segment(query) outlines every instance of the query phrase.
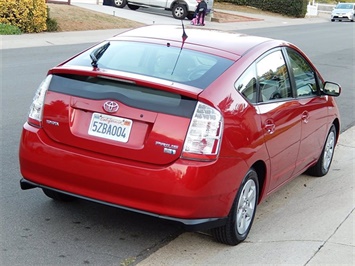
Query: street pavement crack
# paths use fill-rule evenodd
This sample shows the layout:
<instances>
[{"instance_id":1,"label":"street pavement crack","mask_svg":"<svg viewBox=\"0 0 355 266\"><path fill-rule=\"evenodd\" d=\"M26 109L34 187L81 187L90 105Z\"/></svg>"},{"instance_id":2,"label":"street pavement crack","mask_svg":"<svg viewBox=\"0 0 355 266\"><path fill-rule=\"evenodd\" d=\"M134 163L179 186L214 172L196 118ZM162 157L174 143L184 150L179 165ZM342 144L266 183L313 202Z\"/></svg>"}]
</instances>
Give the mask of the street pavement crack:
<instances>
[{"instance_id":1,"label":"street pavement crack","mask_svg":"<svg viewBox=\"0 0 355 266\"><path fill-rule=\"evenodd\" d=\"M350 216L353 213L355 209L354 207L350 212L343 220L334 231L319 247L318 249L313 255L304 265L304 266L309 264L312 260L320 251L325 245L325 244L329 242L329 241L339 229Z\"/></svg>"}]
</instances>

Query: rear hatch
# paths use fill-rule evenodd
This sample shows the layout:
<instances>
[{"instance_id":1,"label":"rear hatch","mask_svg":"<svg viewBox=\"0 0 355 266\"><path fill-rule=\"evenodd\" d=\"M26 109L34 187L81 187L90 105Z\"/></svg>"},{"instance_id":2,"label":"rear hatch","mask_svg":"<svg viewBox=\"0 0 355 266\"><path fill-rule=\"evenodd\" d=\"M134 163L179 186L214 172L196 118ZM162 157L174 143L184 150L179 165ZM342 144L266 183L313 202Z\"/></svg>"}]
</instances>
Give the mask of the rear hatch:
<instances>
[{"instance_id":1,"label":"rear hatch","mask_svg":"<svg viewBox=\"0 0 355 266\"><path fill-rule=\"evenodd\" d=\"M46 95L42 126L47 135L55 142L83 150L92 151L101 155L161 165L168 164L180 157L184 142L197 101L197 94L193 97L187 97L180 94L147 87L106 77L93 77L84 75L62 74L54 74Z\"/></svg>"},{"instance_id":2,"label":"rear hatch","mask_svg":"<svg viewBox=\"0 0 355 266\"><path fill-rule=\"evenodd\" d=\"M195 49L182 49L180 42L169 41L157 38L144 38L137 42L137 38L117 37L117 40L105 41L79 54L49 71L52 77L46 96L42 122L42 126L50 138L56 142L113 158L121 158L160 165L168 164L180 157L191 120L198 102L198 95L220 76L228 68L233 64L233 60L213 54L211 48L206 48L208 52L198 51L203 48L190 45ZM188 139L187 150L199 153L205 153L200 149L208 147L208 153L214 153L217 148L214 140L216 136L210 137L208 141L198 135L195 130L201 130L200 120L190 133L194 135ZM206 113L204 117L212 117L211 120L202 121L204 131L210 129L210 124L216 116ZM224 56L236 57L235 55L221 51ZM208 112L201 107L200 112Z\"/></svg>"}]
</instances>

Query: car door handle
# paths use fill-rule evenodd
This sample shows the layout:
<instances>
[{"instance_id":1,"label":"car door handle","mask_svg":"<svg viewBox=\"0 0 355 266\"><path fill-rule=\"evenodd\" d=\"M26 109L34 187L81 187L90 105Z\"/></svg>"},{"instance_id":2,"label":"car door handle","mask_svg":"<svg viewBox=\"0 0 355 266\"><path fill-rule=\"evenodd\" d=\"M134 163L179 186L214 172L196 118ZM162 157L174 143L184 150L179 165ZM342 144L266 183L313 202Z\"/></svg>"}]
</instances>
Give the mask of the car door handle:
<instances>
[{"instance_id":1,"label":"car door handle","mask_svg":"<svg viewBox=\"0 0 355 266\"><path fill-rule=\"evenodd\" d=\"M302 113L301 118L302 120L306 125L309 121L309 116L310 118L309 112L306 111Z\"/></svg>"},{"instance_id":2,"label":"car door handle","mask_svg":"<svg viewBox=\"0 0 355 266\"><path fill-rule=\"evenodd\" d=\"M276 127L272 120L267 120L265 123L265 127L264 127L267 132L267 133L272 134L275 132L275 127Z\"/></svg>"}]
</instances>

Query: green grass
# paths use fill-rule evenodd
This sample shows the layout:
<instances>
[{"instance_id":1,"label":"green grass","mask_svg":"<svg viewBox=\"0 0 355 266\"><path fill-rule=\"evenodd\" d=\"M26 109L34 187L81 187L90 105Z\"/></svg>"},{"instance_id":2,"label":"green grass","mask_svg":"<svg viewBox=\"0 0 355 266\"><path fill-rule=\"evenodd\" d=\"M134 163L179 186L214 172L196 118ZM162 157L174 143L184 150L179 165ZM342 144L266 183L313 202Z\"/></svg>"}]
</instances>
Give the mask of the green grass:
<instances>
[{"instance_id":1,"label":"green grass","mask_svg":"<svg viewBox=\"0 0 355 266\"><path fill-rule=\"evenodd\" d=\"M0 24L0 35L17 35L22 34L21 30L17 27L12 25L4 24Z\"/></svg>"}]
</instances>

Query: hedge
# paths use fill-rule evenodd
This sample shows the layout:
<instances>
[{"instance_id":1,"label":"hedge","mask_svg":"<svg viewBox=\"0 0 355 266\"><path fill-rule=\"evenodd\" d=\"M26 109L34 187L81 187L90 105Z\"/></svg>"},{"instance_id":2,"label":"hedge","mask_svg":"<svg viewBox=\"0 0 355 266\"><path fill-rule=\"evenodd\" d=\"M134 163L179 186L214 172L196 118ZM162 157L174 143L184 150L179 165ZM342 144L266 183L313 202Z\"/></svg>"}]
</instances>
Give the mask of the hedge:
<instances>
[{"instance_id":1,"label":"hedge","mask_svg":"<svg viewBox=\"0 0 355 266\"><path fill-rule=\"evenodd\" d=\"M0 0L0 23L13 25L18 27L22 32L26 33L41 32L47 29L46 23L47 17L47 8L45 0Z\"/></svg>"},{"instance_id":2,"label":"hedge","mask_svg":"<svg viewBox=\"0 0 355 266\"><path fill-rule=\"evenodd\" d=\"M262 10L277 13L288 16L293 17L302 18L300 17L305 17L307 10L308 0L223 0L222 2L226 2L238 5L249 6L255 7Z\"/></svg>"}]
</instances>

